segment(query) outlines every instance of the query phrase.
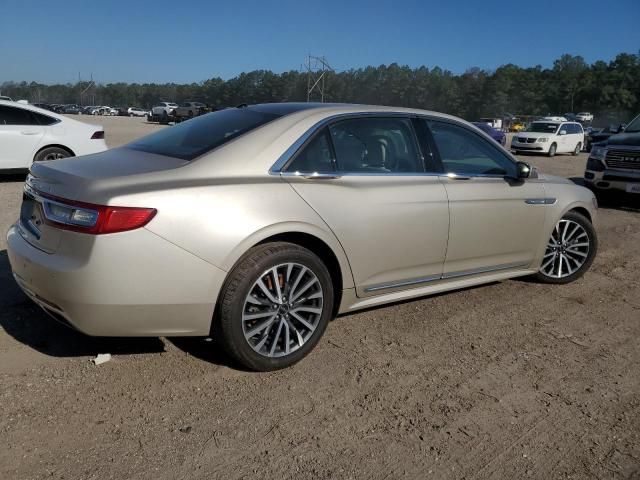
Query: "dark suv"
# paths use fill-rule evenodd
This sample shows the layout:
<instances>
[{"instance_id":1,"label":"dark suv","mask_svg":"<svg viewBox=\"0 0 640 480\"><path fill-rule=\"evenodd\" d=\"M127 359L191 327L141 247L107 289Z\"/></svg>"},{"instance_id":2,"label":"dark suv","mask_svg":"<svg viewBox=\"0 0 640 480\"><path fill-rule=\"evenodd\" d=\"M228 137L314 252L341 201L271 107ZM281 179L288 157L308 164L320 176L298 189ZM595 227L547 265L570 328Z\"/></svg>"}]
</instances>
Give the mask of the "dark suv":
<instances>
[{"instance_id":1,"label":"dark suv","mask_svg":"<svg viewBox=\"0 0 640 480\"><path fill-rule=\"evenodd\" d=\"M592 145L584 176L586 185L593 187L598 191L617 190L640 194L640 114L627 125L623 132L611 136L605 140Z\"/></svg>"}]
</instances>

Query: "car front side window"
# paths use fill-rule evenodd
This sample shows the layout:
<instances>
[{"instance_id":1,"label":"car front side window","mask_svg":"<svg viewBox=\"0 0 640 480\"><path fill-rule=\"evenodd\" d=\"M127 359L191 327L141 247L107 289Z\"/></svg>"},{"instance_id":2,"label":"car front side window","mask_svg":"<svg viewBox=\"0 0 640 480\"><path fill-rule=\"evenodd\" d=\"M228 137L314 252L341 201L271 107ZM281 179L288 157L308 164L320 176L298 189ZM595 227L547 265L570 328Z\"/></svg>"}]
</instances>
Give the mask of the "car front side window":
<instances>
[{"instance_id":1,"label":"car front side window","mask_svg":"<svg viewBox=\"0 0 640 480\"><path fill-rule=\"evenodd\" d=\"M505 176L517 177L517 171L515 163L497 148L479 135L463 127L446 122L432 121L427 121L430 130L439 154L445 174Z\"/></svg>"}]
</instances>

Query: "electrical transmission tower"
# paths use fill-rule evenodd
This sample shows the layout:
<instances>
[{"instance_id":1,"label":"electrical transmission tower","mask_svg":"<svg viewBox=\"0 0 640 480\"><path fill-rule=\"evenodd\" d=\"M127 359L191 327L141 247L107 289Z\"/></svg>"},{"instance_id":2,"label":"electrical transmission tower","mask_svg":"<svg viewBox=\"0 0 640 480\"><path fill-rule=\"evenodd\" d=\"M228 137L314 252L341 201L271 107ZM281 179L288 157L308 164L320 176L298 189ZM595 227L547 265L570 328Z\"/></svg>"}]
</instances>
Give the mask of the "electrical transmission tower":
<instances>
[{"instance_id":1,"label":"electrical transmission tower","mask_svg":"<svg viewBox=\"0 0 640 480\"><path fill-rule=\"evenodd\" d=\"M322 57L308 55L305 65L307 72L307 102L311 101L319 95L321 102L324 102L326 81L327 73L333 70L324 56Z\"/></svg>"}]
</instances>

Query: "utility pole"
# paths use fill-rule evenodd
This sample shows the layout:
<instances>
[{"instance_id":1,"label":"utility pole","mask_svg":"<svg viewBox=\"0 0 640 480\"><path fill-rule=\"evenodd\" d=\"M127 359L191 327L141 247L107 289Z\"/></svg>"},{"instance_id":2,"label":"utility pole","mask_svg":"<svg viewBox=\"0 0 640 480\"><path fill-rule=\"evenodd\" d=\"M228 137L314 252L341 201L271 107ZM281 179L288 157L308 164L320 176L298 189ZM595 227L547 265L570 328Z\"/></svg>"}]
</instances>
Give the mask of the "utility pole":
<instances>
[{"instance_id":1,"label":"utility pole","mask_svg":"<svg viewBox=\"0 0 640 480\"><path fill-rule=\"evenodd\" d=\"M311 101L315 94L319 94L320 102L324 102L327 72L334 71L328 63L324 56L320 57L309 54L306 61L305 65L307 72L307 102Z\"/></svg>"},{"instance_id":2,"label":"utility pole","mask_svg":"<svg viewBox=\"0 0 640 480\"><path fill-rule=\"evenodd\" d=\"M95 85L91 73L91 79L86 88L83 89L80 94L80 104L82 107L83 103L83 97L86 92Z\"/></svg>"}]
</instances>

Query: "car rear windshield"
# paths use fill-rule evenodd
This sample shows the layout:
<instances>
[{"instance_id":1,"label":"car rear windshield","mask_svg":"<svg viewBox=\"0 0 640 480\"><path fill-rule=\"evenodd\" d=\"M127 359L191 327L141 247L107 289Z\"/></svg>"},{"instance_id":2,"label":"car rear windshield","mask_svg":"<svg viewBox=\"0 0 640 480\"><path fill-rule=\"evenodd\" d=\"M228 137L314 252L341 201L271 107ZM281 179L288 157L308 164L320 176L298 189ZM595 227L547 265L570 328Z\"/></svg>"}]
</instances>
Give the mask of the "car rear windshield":
<instances>
[{"instance_id":1,"label":"car rear windshield","mask_svg":"<svg viewBox=\"0 0 640 480\"><path fill-rule=\"evenodd\" d=\"M558 128L559 124L558 123L540 122L534 122L525 130L529 132L548 133L555 133Z\"/></svg>"},{"instance_id":2,"label":"car rear windshield","mask_svg":"<svg viewBox=\"0 0 640 480\"><path fill-rule=\"evenodd\" d=\"M232 108L207 114L167 128L126 145L130 149L188 160L192 160L230 141L279 117L279 115L253 111L245 108L241 109Z\"/></svg>"}]
</instances>

